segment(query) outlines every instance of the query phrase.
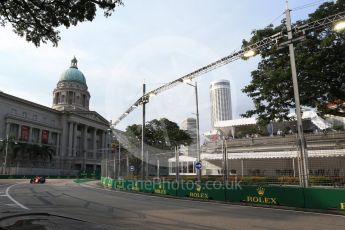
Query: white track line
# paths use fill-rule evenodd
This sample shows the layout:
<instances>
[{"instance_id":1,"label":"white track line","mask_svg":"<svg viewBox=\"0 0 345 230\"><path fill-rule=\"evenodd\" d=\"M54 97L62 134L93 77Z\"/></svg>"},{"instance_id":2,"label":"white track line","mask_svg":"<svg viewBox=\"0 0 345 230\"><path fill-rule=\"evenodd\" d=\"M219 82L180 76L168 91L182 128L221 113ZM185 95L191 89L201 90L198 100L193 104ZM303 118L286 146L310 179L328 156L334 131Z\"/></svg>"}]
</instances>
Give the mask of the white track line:
<instances>
[{"instance_id":1,"label":"white track line","mask_svg":"<svg viewBox=\"0 0 345 230\"><path fill-rule=\"evenodd\" d=\"M7 186L6 193L5 191L7 197L18 206L24 209L29 210L30 210L30 209L17 201L9 194L9 190L13 187L19 184L15 184L13 185L12 185L8 187Z\"/></svg>"}]
</instances>

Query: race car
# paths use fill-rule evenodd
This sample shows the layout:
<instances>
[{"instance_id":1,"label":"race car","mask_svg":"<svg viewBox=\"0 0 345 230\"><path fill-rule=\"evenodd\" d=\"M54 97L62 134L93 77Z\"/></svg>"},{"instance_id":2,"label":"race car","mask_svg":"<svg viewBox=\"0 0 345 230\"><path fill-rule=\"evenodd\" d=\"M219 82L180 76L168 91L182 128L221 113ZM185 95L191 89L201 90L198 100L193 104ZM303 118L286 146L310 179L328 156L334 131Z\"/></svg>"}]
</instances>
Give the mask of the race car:
<instances>
[{"instance_id":1,"label":"race car","mask_svg":"<svg viewBox=\"0 0 345 230\"><path fill-rule=\"evenodd\" d=\"M43 177L37 176L35 177L31 179L30 178L30 183L38 184L42 184L45 183L45 178Z\"/></svg>"}]
</instances>

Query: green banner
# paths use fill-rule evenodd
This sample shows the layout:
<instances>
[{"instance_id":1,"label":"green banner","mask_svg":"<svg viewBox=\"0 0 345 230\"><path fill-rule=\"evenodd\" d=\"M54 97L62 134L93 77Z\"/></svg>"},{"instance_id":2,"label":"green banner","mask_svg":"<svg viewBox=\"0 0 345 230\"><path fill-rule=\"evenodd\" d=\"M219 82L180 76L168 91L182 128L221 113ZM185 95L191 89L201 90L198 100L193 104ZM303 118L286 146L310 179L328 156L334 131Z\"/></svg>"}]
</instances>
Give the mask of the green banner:
<instances>
[{"instance_id":1,"label":"green banner","mask_svg":"<svg viewBox=\"0 0 345 230\"><path fill-rule=\"evenodd\" d=\"M125 190L125 180L114 180L113 187L113 189L116 189Z\"/></svg>"},{"instance_id":2,"label":"green banner","mask_svg":"<svg viewBox=\"0 0 345 230\"><path fill-rule=\"evenodd\" d=\"M188 183L166 182L139 181L129 180L114 180L109 178L101 177L101 183L105 186L109 188L140 192L150 193L162 195L166 195L199 199L224 201L240 203L245 203L255 205L282 206L301 208L336 210L345 211L345 189L317 188L309 188L305 189L298 187L276 186L236 186L238 187L225 186L218 182L210 182L203 184Z\"/></svg>"},{"instance_id":3,"label":"green banner","mask_svg":"<svg viewBox=\"0 0 345 230\"><path fill-rule=\"evenodd\" d=\"M334 210L338 210L345 211L345 189L340 189L320 188L309 188L305 189L305 208L319 209Z\"/></svg>"},{"instance_id":4,"label":"green banner","mask_svg":"<svg viewBox=\"0 0 345 230\"><path fill-rule=\"evenodd\" d=\"M215 182L212 182L204 184L186 183L180 184L178 189L177 192L177 196L182 197L194 198L198 199L213 200L225 201L226 196L224 195L226 194L224 186L222 184Z\"/></svg>"},{"instance_id":5,"label":"green banner","mask_svg":"<svg viewBox=\"0 0 345 230\"><path fill-rule=\"evenodd\" d=\"M154 188L153 192L154 194L165 195L176 196L177 194L177 192L178 186L176 182L159 182L154 184Z\"/></svg>"},{"instance_id":6,"label":"green banner","mask_svg":"<svg viewBox=\"0 0 345 230\"><path fill-rule=\"evenodd\" d=\"M287 206L293 207L297 207L304 208L304 192L302 188L296 187L289 187L267 186L242 186L241 185L242 189L227 189L227 200L231 202L238 202L259 205Z\"/></svg>"}]
</instances>

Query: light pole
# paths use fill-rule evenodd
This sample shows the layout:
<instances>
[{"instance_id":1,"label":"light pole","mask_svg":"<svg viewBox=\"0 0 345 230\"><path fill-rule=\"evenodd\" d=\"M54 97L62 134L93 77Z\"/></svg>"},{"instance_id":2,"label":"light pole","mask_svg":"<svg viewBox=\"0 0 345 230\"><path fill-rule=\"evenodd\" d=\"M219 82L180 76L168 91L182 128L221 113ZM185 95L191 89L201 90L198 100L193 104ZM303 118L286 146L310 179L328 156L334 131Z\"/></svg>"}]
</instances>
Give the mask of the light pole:
<instances>
[{"instance_id":1,"label":"light pole","mask_svg":"<svg viewBox=\"0 0 345 230\"><path fill-rule=\"evenodd\" d=\"M107 129L108 138L106 139L108 139L107 143L106 154L106 177L108 177L108 157L110 149L111 137L110 139L112 129L111 131L111 129Z\"/></svg>"},{"instance_id":2,"label":"light pole","mask_svg":"<svg viewBox=\"0 0 345 230\"><path fill-rule=\"evenodd\" d=\"M180 167L179 166L179 151L177 146L175 146L175 165L176 177L176 181L179 182L179 171Z\"/></svg>"},{"instance_id":3,"label":"light pole","mask_svg":"<svg viewBox=\"0 0 345 230\"><path fill-rule=\"evenodd\" d=\"M144 170L145 172L144 165L144 146L145 128L145 108L146 102L143 97L142 106L142 131L141 148L141 168L142 180L146 179L145 178L145 177ZM143 95L147 94L146 93L146 84L143 84Z\"/></svg>"},{"instance_id":4,"label":"light pole","mask_svg":"<svg viewBox=\"0 0 345 230\"><path fill-rule=\"evenodd\" d=\"M195 88L195 92L196 106L196 120L197 138L197 162L200 162L200 138L199 121L199 114L198 97L198 90L197 83L195 80L195 85L192 84L187 81L184 81L186 84ZM197 169L197 179L199 183L201 180L201 169Z\"/></svg>"},{"instance_id":5,"label":"light pole","mask_svg":"<svg viewBox=\"0 0 345 230\"><path fill-rule=\"evenodd\" d=\"M118 178L120 178L121 174L121 145L119 141L118 157L119 162L118 169ZM115 153L114 155L114 162L115 160ZM115 175L115 171L114 169L114 173Z\"/></svg>"},{"instance_id":6,"label":"light pole","mask_svg":"<svg viewBox=\"0 0 345 230\"><path fill-rule=\"evenodd\" d=\"M297 73L295 60L294 47L292 40L293 36L291 28L291 21L290 10L288 6L288 0L286 0L286 23L288 34L288 40L290 41L288 45L289 49L290 61L292 76L294 96L296 111L297 122L298 142L299 149L300 153L299 159L299 163L300 173L299 171L300 179L300 183L302 187L308 187L309 176L308 167L308 157L306 143L304 138L301 113L299 93L297 77Z\"/></svg>"}]
</instances>

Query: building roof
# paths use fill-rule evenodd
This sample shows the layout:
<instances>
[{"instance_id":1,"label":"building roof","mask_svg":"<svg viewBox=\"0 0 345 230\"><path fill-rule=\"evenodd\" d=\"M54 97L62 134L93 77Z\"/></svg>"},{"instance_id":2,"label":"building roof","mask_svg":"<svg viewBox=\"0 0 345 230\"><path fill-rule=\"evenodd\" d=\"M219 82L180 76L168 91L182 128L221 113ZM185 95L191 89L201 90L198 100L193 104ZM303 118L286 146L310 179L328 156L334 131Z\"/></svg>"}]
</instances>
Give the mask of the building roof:
<instances>
[{"instance_id":1,"label":"building roof","mask_svg":"<svg viewBox=\"0 0 345 230\"><path fill-rule=\"evenodd\" d=\"M86 79L83 73L79 70L78 71L77 63L77 59L74 57L71 62L71 64L70 68L69 68L62 73L60 77L59 82L64 81L73 81L86 85Z\"/></svg>"},{"instance_id":2,"label":"building roof","mask_svg":"<svg viewBox=\"0 0 345 230\"><path fill-rule=\"evenodd\" d=\"M297 158L299 152L295 151L280 151L278 152L250 152L232 153L228 153L228 159L234 160L249 159L276 159L293 158ZM317 157L336 157L345 156L345 149L334 149L330 150L308 150L308 157L314 158ZM223 154L201 154L201 159L204 160L222 160L223 158Z\"/></svg>"},{"instance_id":3,"label":"building roof","mask_svg":"<svg viewBox=\"0 0 345 230\"><path fill-rule=\"evenodd\" d=\"M179 162L194 162L198 160L194 157L193 157L182 155L183 156L179 156ZM169 158L168 162L169 161L170 162L176 162L176 158L175 157Z\"/></svg>"},{"instance_id":4,"label":"building roof","mask_svg":"<svg viewBox=\"0 0 345 230\"><path fill-rule=\"evenodd\" d=\"M236 126L251 125L256 124L256 118L238 118L240 119L227 120L219 121L215 122L214 128L226 127L232 127Z\"/></svg>"}]
</instances>

